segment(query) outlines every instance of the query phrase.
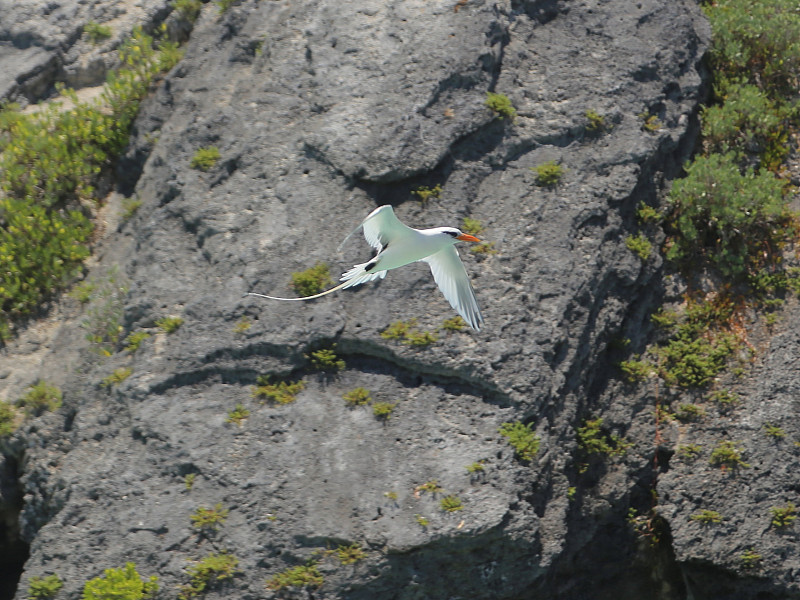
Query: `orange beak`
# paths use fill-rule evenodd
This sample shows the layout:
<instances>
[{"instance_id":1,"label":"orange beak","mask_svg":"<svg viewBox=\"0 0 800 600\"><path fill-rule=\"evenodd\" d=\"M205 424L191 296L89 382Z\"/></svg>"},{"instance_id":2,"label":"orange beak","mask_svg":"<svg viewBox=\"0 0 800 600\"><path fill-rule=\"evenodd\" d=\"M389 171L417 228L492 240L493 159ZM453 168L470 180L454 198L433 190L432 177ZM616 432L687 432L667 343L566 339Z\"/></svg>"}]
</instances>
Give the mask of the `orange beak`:
<instances>
[{"instance_id":1,"label":"orange beak","mask_svg":"<svg viewBox=\"0 0 800 600\"><path fill-rule=\"evenodd\" d=\"M467 234L462 234L456 237L456 239L463 241L475 242L479 242L481 241L477 238L471 235Z\"/></svg>"}]
</instances>

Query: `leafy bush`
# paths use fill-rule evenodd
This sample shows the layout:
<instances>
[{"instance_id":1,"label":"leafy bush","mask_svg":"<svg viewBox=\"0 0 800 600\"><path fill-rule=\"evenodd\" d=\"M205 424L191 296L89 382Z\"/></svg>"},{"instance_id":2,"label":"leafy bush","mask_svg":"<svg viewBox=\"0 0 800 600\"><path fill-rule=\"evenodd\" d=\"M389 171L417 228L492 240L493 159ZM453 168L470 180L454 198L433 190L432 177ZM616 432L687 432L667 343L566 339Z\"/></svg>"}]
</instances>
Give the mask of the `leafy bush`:
<instances>
[{"instance_id":1,"label":"leafy bush","mask_svg":"<svg viewBox=\"0 0 800 600\"><path fill-rule=\"evenodd\" d=\"M686 178L675 181L669 199L673 214L672 224L675 230L666 253L668 259L682 263L695 263L698 258L704 259L720 270L725 277L741 278L760 264L763 256L767 255L794 231L791 215L782 202L786 184L767 171L756 174L751 169L741 172L733 155L729 154L701 156L688 166Z\"/></svg>"},{"instance_id":2,"label":"leafy bush","mask_svg":"<svg viewBox=\"0 0 800 600\"><path fill-rule=\"evenodd\" d=\"M710 464L724 468L746 468L751 466L743 461L740 448L733 441L721 441L712 452L710 458Z\"/></svg>"},{"instance_id":3,"label":"leafy bush","mask_svg":"<svg viewBox=\"0 0 800 600\"><path fill-rule=\"evenodd\" d=\"M262 398L282 404L288 404L294 401L297 393L304 389L305 385L302 381L297 381L292 383L284 381L279 381L276 383L271 383L271 378L268 374L257 377L257 386L253 386L252 393L253 397L258 398Z\"/></svg>"},{"instance_id":4,"label":"leafy bush","mask_svg":"<svg viewBox=\"0 0 800 600\"><path fill-rule=\"evenodd\" d=\"M531 461L539 450L540 440L532 430L532 422L527 425L520 422L515 422L511 423L503 423L499 429L499 433L508 440L509 443L515 450L517 457L522 460Z\"/></svg>"},{"instance_id":5,"label":"leafy bush","mask_svg":"<svg viewBox=\"0 0 800 600\"><path fill-rule=\"evenodd\" d=\"M722 522L722 515L716 511L710 510L704 510L699 513L694 514L690 517L692 521L697 521L703 524L716 524Z\"/></svg>"},{"instance_id":6,"label":"leafy bush","mask_svg":"<svg viewBox=\"0 0 800 600\"><path fill-rule=\"evenodd\" d=\"M193 527L207 532L212 531L217 531L227 518L229 511L228 509L223 509L221 503L217 503L213 508L207 508L202 506L198 507L190 517Z\"/></svg>"},{"instance_id":7,"label":"leafy bush","mask_svg":"<svg viewBox=\"0 0 800 600\"><path fill-rule=\"evenodd\" d=\"M366 558L366 554L359 544L355 543L345 546L339 546L335 552L338 559L343 565L352 564L360 561Z\"/></svg>"},{"instance_id":8,"label":"leafy bush","mask_svg":"<svg viewBox=\"0 0 800 600\"><path fill-rule=\"evenodd\" d=\"M443 190L441 184L437 184L432 188L425 186L421 186L410 193L417 196L422 204L424 205L432 198L439 198Z\"/></svg>"},{"instance_id":9,"label":"leafy bush","mask_svg":"<svg viewBox=\"0 0 800 600\"><path fill-rule=\"evenodd\" d=\"M304 271L292 273L292 285L296 292L302 297L314 295L323 291L327 287L333 284L330 274L328 265L325 263L317 263L316 265Z\"/></svg>"},{"instance_id":10,"label":"leafy bush","mask_svg":"<svg viewBox=\"0 0 800 600\"><path fill-rule=\"evenodd\" d=\"M24 408L26 415L31 416L38 416L47 411L54 411L61 407L62 403L62 395L61 391L58 387L49 385L41 379L37 384L30 386L26 394L16 402L16 406Z\"/></svg>"},{"instance_id":11,"label":"leafy bush","mask_svg":"<svg viewBox=\"0 0 800 600\"><path fill-rule=\"evenodd\" d=\"M54 598L58 592L63 587L63 583L58 575L53 574L45 577L32 577L29 581L29 586L27 592L27 596L29 600L48 600Z\"/></svg>"},{"instance_id":12,"label":"leafy bush","mask_svg":"<svg viewBox=\"0 0 800 600\"><path fill-rule=\"evenodd\" d=\"M459 332L464 330L466 326L466 323L461 316L457 315L456 316L445 320L441 325L440 329L451 332Z\"/></svg>"},{"instance_id":13,"label":"leafy bush","mask_svg":"<svg viewBox=\"0 0 800 600\"><path fill-rule=\"evenodd\" d=\"M558 184L563 176L563 168L553 160L541 164L536 167L531 168L536 174L536 184L543 187L552 187Z\"/></svg>"},{"instance_id":14,"label":"leafy bush","mask_svg":"<svg viewBox=\"0 0 800 600\"><path fill-rule=\"evenodd\" d=\"M142 342L150 337L150 333L143 331L139 331L130 333L125 341L126 345L125 350L131 353L133 353L137 351L141 345Z\"/></svg>"},{"instance_id":15,"label":"leafy bush","mask_svg":"<svg viewBox=\"0 0 800 600\"><path fill-rule=\"evenodd\" d=\"M156 321L156 326L166 333L169 334L173 333L183 324L184 320L179 317L165 317Z\"/></svg>"},{"instance_id":16,"label":"leafy bush","mask_svg":"<svg viewBox=\"0 0 800 600\"><path fill-rule=\"evenodd\" d=\"M425 347L435 343L438 339L435 333L418 329L416 319L411 319L407 321L398 321L393 323L385 330L380 334L382 338L387 339L397 340L404 344L419 347Z\"/></svg>"},{"instance_id":17,"label":"leafy bush","mask_svg":"<svg viewBox=\"0 0 800 600\"><path fill-rule=\"evenodd\" d=\"M241 403L237 403L234 409L229 412L225 422L234 423L237 425L241 425L242 421L250 415L250 411Z\"/></svg>"},{"instance_id":18,"label":"leafy bush","mask_svg":"<svg viewBox=\"0 0 800 600\"><path fill-rule=\"evenodd\" d=\"M204 147L197 150L191 160L190 165L191 168L206 172L215 166L221 156L219 149L213 145L208 147Z\"/></svg>"},{"instance_id":19,"label":"leafy bush","mask_svg":"<svg viewBox=\"0 0 800 600\"><path fill-rule=\"evenodd\" d=\"M132 369L127 367L115 369L112 374L103 379L102 384L105 387L109 388L118 385L128 378L133 373Z\"/></svg>"},{"instance_id":20,"label":"leafy bush","mask_svg":"<svg viewBox=\"0 0 800 600\"><path fill-rule=\"evenodd\" d=\"M510 118L513 121L516 115L516 110L508 97L502 94L490 92L487 92L487 97L484 104L497 115L497 117L501 120L506 117Z\"/></svg>"},{"instance_id":21,"label":"leafy bush","mask_svg":"<svg viewBox=\"0 0 800 600\"><path fill-rule=\"evenodd\" d=\"M210 585L233 578L237 572L238 560L235 556L225 551L210 554L188 569L187 572L191 580L190 584L182 586L178 596L179 600L189 600L196 597L205 591Z\"/></svg>"},{"instance_id":22,"label":"leafy bush","mask_svg":"<svg viewBox=\"0 0 800 600\"><path fill-rule=\"evenodd\" d=\"M17 416L16 412L11 404L1 401L0 402L0 437L10 436L17 429Z\"/></svg>"},{"instance_id":23,"label":"leafy bush","mask_svg":"<svg viewBox=\"0 0 800 600\"><path fill-rule=\"evenodd\" d=\"M195 23L203 4L201 0L174 0L171 5L179 15L191 23Z\"/></svg>"},{"instance_id":24,"label":"leafy bush","mask_svg":"<svg viewBox=\"0 0 800 600\"><path fill-rule=\"evenodd\" d=\"M639 257L643 261L647 261L650 256L652 249L652 243L641 233L636 236L630 235L625 239L626 247Z\"/></svg>"},{"instance_id":25,"label":"leafy bush","mask_svg":"<svg viewBox=\"0 0 800 600\"><path fill-rule=\"evenodd\" d=\"M318 587L322 585L324 580L315 563L313 562L307 565L303 565L291 568L277 574L267 581L266 585L267 589L274 590L280 590L289 587Z\"/></svg>"},{"instance_id":26,"label":"leafy bush","mask_svg":"<svg viewBox=\"0 0 800 600\"><path fill-rule=\"evenodd\" d=\"M84 26L83 30L89 40L93 44L97 44L111 37L112 33L111 27L91 21Z\"/></svg>"},{"instance_id":27,"label":"leafy bush","mask_svg":"<svg viewBox=\"0 0 800 600\"><path fill-rule=\"evenodd\" d=\"M314 368L319 371L334 372L344 369L346 365L344 360L340 359L332 348L328 349L321 349L310 353L309 357Z\"/></svg>"},{"instance_id":28,"label":"leafy bush","mask_svg":"<svg viewBox=\"0 0 800 600\"><path fill-rule=\"evenodd\" d=\"M463 505L461 501L458 497L450 495L445 497L440 500L440 506L443 511L450 512L454 512L458 511L463 510Z\"/></svg>"},{"instance_id":29,"label":"leafy bush","mask_svg":"<svg viewBox=\"0 0 800 600\"><path fill-rule=\"evenodd\" d=\"M789 527L796 518L797 509L793 502L789 502L785 507L771 507L770 511L772 515L771 526L779 529Z\"/></svg>"},{"instance_id":30,"label":"leafy bush","mask_svg":"<svg viewBox=\"0 0 800 600\"><path fill-rule=\"evenodd\" d=\"M586 126L587 131L594 134L598 134L606 130L607 127L604 116L593 110L590 109L585 112L585 116L588 122Z\"/></svg>"},{"instance_id":31,"label":"leafy bush","mask_svg":"<svg viewBox=\"0 0 800 600\"><path fill-rule=\"evenodd\" d=\"M470 234L476 236L480 235L483 231L483 225L479 220L464 216L461 229L465 233Z\"/></svg>"},{"instance_id":32,"label":"leafy bush","mask_svg":"<svg viewBox=\"0 0 800 600\"><path fill-rule=\"evenodd\" d=\"M619 436L606 434L602 429L603 418L597 418L584 420L584 425L578 428L577 433L577 441L579 446L584 453L588 455L594 454L609 455L623 455L631 445Z\"/></svg>"},{"instance_id":33,"label":"leafy bush","mask_svg":"<svg viewBox=\"0 0 800 600\"><path fill-rule=\"evenodd\" d=\"M92 349L99 354L109 357L116 349L123 331L124 301L128 291L128 285L124 277L119 274L115 266L103 277L96 280L92 283L91 301L81 325L87 332L86 339L91 342Z\"/></svg>"},{"instance_id":34,"label":"leafy bush","mask_svg":"<svg viewBox=\"0 0 800 600\"><path fill-rule=\"evenodd\" d=\"M379 419L388 420L391 416L396 404L385 402L375 402L373 405L373 415Z\"/></svg>"},{"instance_id":35,"label":"leafy bush","mask_svg":"<svg viewBox=\"0 0 800 600\"><path fill-rule=\"evenodd\" d=\"M136 570L134 563L128 562L124 568L113 568L105 570L103 576L91 580L86 583L83 591L82 600L146 600L155 598L159 588L156 575L144 581Z\"/></svg>"},{"instance_id":36,"label":"leafy bush","mask_svg":"<svg viewBox=\"0 0 800 600\"><path fill-rule=\"evenodd\" d=\"M370 393L368 390L362 387L358 387L344 394L343 397L349 406L365 405L371 401Z\"/></svg>"}]
</instances>

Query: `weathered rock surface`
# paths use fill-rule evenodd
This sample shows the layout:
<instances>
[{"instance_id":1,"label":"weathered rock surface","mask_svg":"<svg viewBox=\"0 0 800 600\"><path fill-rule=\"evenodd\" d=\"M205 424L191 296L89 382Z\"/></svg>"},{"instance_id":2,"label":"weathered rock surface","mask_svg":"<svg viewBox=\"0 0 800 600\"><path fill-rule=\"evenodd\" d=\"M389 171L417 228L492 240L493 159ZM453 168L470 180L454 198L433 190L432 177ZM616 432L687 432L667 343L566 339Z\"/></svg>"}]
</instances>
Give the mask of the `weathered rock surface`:
<instances>
[{"instance_id":1,"label":"weathered rock surface","mask_svg":"<svg viewBox=\"0 0 800 600\"><path fill-rule=\"evenodd\" d=\"M63 387L65 408L27 424L6 448L9 493L0 488L8 513L22 501L20 535L31 548L15 599L23 599L29 577L57 572L65 581L62 597L77 598L84 581L131 559L143 574L157 574L168 598L187 580L186 566L215 550L228 549L240 559L240 573L206 597L264 598L266 578L343 543L360 543L368 558L349 567L322 557L325 585L300 597L343 598L777 598L799 593L794 533L770 531L768 507L798 499L790 470L792 429L786 421L798 382L792 368L798 341L791 328L773 338L744 405L710 424L688 427L709 452L723 430L746 445L752 469L737 474L669 459L688 428L655 437L652 396L617 381L615 340L630 338L633 350L643 348L649 332L647 316L663 295L658 257L643 262L625 247L640 202L656 203L691 151L696 138L696 111L706 91L700 64L709 36L697 4L689 0L534 2L241 1L221 14L206 4L178 64L143 105L129 152L119 166L120 189L144 201L135 218L107 231L90 276L101 282L114 264L128 281L125 329L153 332L138 351L102 358L90 352L80 324L86 313L69 298L2 352L5 398L13 399L40 376ZM388 203L411 226L459 225L465 215L481 220L498 254L462 253L487 319L483 332L445 334L427 349L414 349L379 337L391 321L417 318L421 328L436 329L452 313L423 264L394 271L384 281L308 303L272 303L242 296L245 291L289 294L290 274L327 260L335 273L369 256L361 240L336 253L340 240L375 206ZM169 2L64 4L47 11L39 3L19 3L0 24L3 96L35 98L58 78L89 83L78 74L97 51L78 39L83 22L123 14L152 25L169 18ZM627 454L579 473L574 431L591 415L634 444ZM292 405L262 405L250 392L261 373L301 379L307 384ZM533 422L542 446L532 465L519 461L497 430L503 421ZM655 488L668 530L653 549L624 522L629 508L647 511ZM347 407L341 395L359 386L396 405L390 420L380 423L368 407ZM337 375L314 373L305 354L333 343L348 367ZM231 513L216 534L198 535L189 515L220 502ZM566 173L557 189L538 187L531 168L549 160L559 161ZM720 529L704 529L689 517L715 499L730 518ZM507 94L518 111L516 120L498 119L483 104L489 90ZM196 150L214 144L223 157L207 174L188 166ZM764 563L745 580L737 556L751 545L763 549ZM610 127L597 136L587 133L586 110L604 114ZM422 207L409 191L441 183L443 194ZM157 332L154 321L170 314L186 320L175 334ZM787 439L771 441L759 430L764 419L786 426ZM121 366L134 373L117 387L101 386L102 379ZM443 493L460 497L464 510L448 514L438 507ZM237 402L251 411L240 427L225 420ZM435 497L416 488L432 479L445 491ZM642 113L659 117L662 127L644 131ZM464 467L480 459L486 470L472 477Z\"/></svg>"}]
</instances>

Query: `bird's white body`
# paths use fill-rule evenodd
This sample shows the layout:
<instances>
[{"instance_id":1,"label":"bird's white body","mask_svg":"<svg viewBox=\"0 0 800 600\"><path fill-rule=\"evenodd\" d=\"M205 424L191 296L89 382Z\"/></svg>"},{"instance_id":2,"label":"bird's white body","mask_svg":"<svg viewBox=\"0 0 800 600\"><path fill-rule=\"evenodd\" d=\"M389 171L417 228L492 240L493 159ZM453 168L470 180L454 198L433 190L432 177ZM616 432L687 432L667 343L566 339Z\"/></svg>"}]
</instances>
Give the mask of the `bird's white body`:
<instances>
[{"instance_id":1,"label":"bird's white body","mask_svg":"<svg viewBox=\"0 0 800 600\"><path fill-rule=\"evenodd\" d=\"M256 294L249 294L279 300L308 300L326 295L337 290L351 287L386 276L387 271L418 261L428 262L437 285L451 305L473 329L479 330L483 320L468 276L455 248L457 241L479 241L472 236L450 227L441 227L419 230L407 226L397 219L391 206L385 205L374 210L342 243L340 247L362 227L367 241L378 253L369 261L355 266L342 275L340 285L316 295L300 298L281 298Z\"/></svg>"}]
</instances>

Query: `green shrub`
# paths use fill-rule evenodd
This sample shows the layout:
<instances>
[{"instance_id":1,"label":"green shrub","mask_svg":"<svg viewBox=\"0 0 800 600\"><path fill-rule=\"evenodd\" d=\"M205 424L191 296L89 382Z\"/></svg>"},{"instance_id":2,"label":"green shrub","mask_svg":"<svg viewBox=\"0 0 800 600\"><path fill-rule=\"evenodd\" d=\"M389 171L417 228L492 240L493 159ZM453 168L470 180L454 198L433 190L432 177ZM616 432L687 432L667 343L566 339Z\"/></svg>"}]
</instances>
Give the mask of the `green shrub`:
<instances>
[{"instance_id":1,"label":"green shrub","mask_svg":"<svg viewBox=\"0 0 800 600\"><path fill-rule=\"evenodd\" d=\"M201 0L173 0L171 5L179 15L190 23L194 23L199 15L200 11L202 8L203 4Z\"/></svg>"},{"instance_id":2,"label":"green shrub","mask_svg":"<svg viewBox=\"0 0 800 600\"><path fill-rule=\"evenodd\" d=\"M11 404L1 401L0 402L0 437L4 437L12 435L17 428L17 416L16 412Z\"/></svg>"},{"instance_id":3,"label":"green shrub","mask_svg":"<svg viewBox=\"0 0 800 600\"><path fill-rule=\"evenodd\" d=\"M675 416L679 420L683 422L690 422L699 420L705 416L705 410L701 407L691 403L684 403L679 406L679 409Z\"/></svg>"},{"instance_id":4,"label":"green shrub","mask_svg":"<svg viewBox=\"0 0 800 600\"><path fill-rule=\"evenodd\" d=\"M784 430L780 427L769 423L764 423L763 426L766 435L773 438L777 439L784 438L786 434Z\"/></svg>"},{"instance_id":5,"label":"green shrub","mask_svg":"<svg viewBox=\"0 0 800 600\"><path fill-rule=\"evenodd\" d=\"M31 416L38 416L47 411L54 411L61 407L62 403L62 392L58 387L49 385L41 379L37 384L30 386L26 394L15 403L19 407L24 408L26 415Z\"/></svg>"},{"instance_id":6,"label":"green shrub","mask_svg":"<svg viewBox=\"0 0 800 600\"><path fill-rule=\"evenodd\" d=\"M167 334L173 333L184 323L184 319L177 317L165 317L156 321L156 326L158 327Z\"/></svg>"},{"instance_id":7,"label":"green shrub","mask_svg":"<svg viewBox=\"0 0 800 600\"><path fill-rule=\"evenodd\" d=\"M677 453L680 458L686 462L690 462L696 459L699 455L702 449L702 446L698 444L689 444L685 445L682 445L677 448Z\"/></svg>"},{"instance_id":8,"label":"green shrub","mask_svg":"<svg viewBox=\"0 0 800 600\"><path fill-rule=\"evenodd\" d=\"M371 399L369 391L362 387L358 387L344 394L343 397L347 404L351 406L365 405L369 403Z\"/></svg>"},{"instance_id":9,"label":"green shrub","mask_svg":"<svg viewBox=\"0 0 800 600\"><path fill-rule=\"evenodd\" d=\"M485 469L483 461L478 461L466 466L465 468L469 473L473 475L483 472Z\"/></svg>"},{"instance_id":10,"label":"green shrub","mask_svg":"<svg viewBox=\"0 0 800 600\"><path fill-rule=\"evenodd\" d=\"M742 562L742 567L745 569L750 569L757 568L760 564L762 560L762 556L756 552L752 548L747 550L740 555L740 559Z\"/></svg>"},{"instance_id":11,"label":"green shrub","mask_svg":"<svg viewBox=\"0 0 800 600\"><path fill-rule=\"evenodd\" d=\"M58 575L53 574L45 577L39 577L35 576L30 578L27 593L28 600L48 600L54 598L63 586L63 583Z\"/></svg>"},{"instance_id":12,"label":"green shrub","mask_svg":"<svg viewBox=\"0 0 800 600\"><path fill-rule=\"evenodd\" d=\"M662 217L660 212L655 208L647 205L643 200L638 207L636 215L639 222L645 224L659 222Z\"/></svg>"},{"instance_id":13,"label":"green shrub","mask_svg":"<svg viewBox=\"0 0 800 600\"><path fill-rule=\"evenodd\" d=\"M131 368L125 367L123 368L116 368L112 374L103 379L102 384L105 387L109 388L118 385L128 378L133 372Z\"/></svg>"},{"instance_id":14,"label":"green shrub","mask_svg":"<svg viewBox=\"0 0 800 600\"><path fill-rule=\"evenodd\" d=\"M252 396L256 398L261 398L281 404L288 404L294 401L297 394L304 389L305 385L302 381L297 381L292 383L284 381L279 381L276 383L270 383L271 376L267 375L262 375L257 378L257 385L252 388Z\"/></svg>"},{"instance_id":15,"label":"green shrub","mask_svg":"<svg viewBox=\"0 0 800 600\"><path fill-rule=\"evenodd\" d=\"M312 562L307 565L297 566L278 573L268 580L266 584L267 589L274 590L280 590L289 587L318 587L322 585L324 580L315 563Z\"/></svg>"},{"instance_id":16,"label":"green shrub","mask_svg":"<svg viewBox=\"0 0 800 600\"><path fill-rule=\"evenodd\" d=\"M451 495L445 497L440 500L440 507L443 511L450 512L454 512L458 511L463 510L463 505L460 499L455 496Z\"/></svg>"},{"instance_id":17,"label":"green shrub","mask_svg":"<svg viewBox=\"0 0 800 600\"><path fill-rule=\"evenodd\" d=\"M373 405L373 414L376 418L384 420L388 420L391 416L396 404L385 402L375 402Z\"/></svg>"},{"instance_id":18,"label":"green shrub","mask_svg":"<svg viewBox=\"0 0 800 600\"><path fill-rule=\"evenodd\" d=\"M230 411L225 421L229 423L234 423L240 426L244 419L245 419L250 415L250 411L242 404L238 403L233 410Z\"/></svg>"},{"instance_id":19,"label":"green shrub","mask_svg":"<svg viewBox=\"0 0 800 600\"><path fill-rule=\"evenodd\" d=\"M196 151L190 162L190 167L199 170L206 172L213 168L221 157L219 149L214 146L200 148Z\"/></svg>"},{"instance_id":20,"label":"green shrub","mask_svg":"<svg viewBox=\"0 0 800 600\"><path fill-rule=\"evenodd\" d=\"M531 168L536 174L536 184L542 187L552 187L557 185L562 179L564 171L562 167L554 161L552 160L541 164L536 167Z\"/></svg>"},{"instance_id":21,"label":"green shrub","mask_svg":"<svg viewBox=\"0 0 800 600\"><path fill-rule=\"evenodd\" d=\"M125 198L122 202L123 213L121 217L123 221L127 221L131 219L136 213L143 203L143 201L135 198Z\"/></svg>"},{"instance_id":22,"label":"green shrub","mask_svg":"<svg viewBox=\"0 0 800 600\"><path fill-rule=\"evenodd\" d=\"M185 489L188 491L192 489L193 486L196 478L196 474L194 473L190 473L185 475L184 480Z\"/></svg>"},{"instance_id":23,"label":"green shrub","mask_svg":"<svg viewBox=\"0 0 800 600\"><path fill-rule=\"evenodd\" d=\"M512 423L503 423L499 429L499 433L508 440L509 444L515 449L516 456L522 460L531 461L539 450L540 440L535 434L532 429L532 422L527 425L520 422L514 422Z\"/></svg>"},{"instance_id":24,"label":"green shrub","mask_svg":"<svg viewBox=\"0 0 800 600\"><path fill-rule=\"evenodd\" d=\"M584 420L584 425L578 428L577 433L577 441L579 446L584 453L588 455L597 454L618 456L624 454L631 445L619 436L606 434L602 428L603 418L597 418Z\"/></svg>"},{"instance_id":25,"label":"green shrub","mask_svg":"<svg viewBox=\"0 0 800 600\"><path fill-rule=\"evenodd\" d=\"M366 558L366 554L359 544L355 543L345 546L339 546L335 552L338 559L343 565L353 564L353 563L358 562Z\"/></svg>"},{"instance_id":26,"label":"green shrub","mask_svg":"<svg viewBox=\"0 0 800 600\"><path fill-rule=\"evenodd\" d=\"M308 357L311 361L313 368L319 371L328 372L335 372L344 369L346 365L344 360L340 359L332 348L327 349L321 349L316 351L312 351Z\"/></svg>"},{"instance_id":27,"label":"green shrub","mask_svg":"<svg viewBox=\"0 0 800 600\"><path fill-rule=\"evenodd\" d=\"M417 327L417 322L415 318L408 321L398 321L393 323L385 330L380 334L382 338L387 339L397 340L404 344L419 347L426 347L434 343L438 340L438 336L434 333L429 331L420 331Z\"/></svg>"},{"instance_id":28,"label":"green shrub","mask_svg":"<svg viewBox=\"0 0 800 600\"><path fill-rule=\"evenodd\" d=\"M651 255L652 249L652 243L641 233L636 236L630 235L625 239L626 247L639 257L643 261L647 261Z\"/></svg>"},{"instance_id":29,"label":"green shrub","mask_svg":"<svg viewBox=\"0 0 800 600\"><path fill-rule=\"evenodd\" d=\"M444 490L438 485L438 481L434 479L435 480L430 480L416 487L415 490L417 492L425 492L433 494L436 494Z\"/></svg>"},{"instance_id":30,"label":"green shrub","mask_svg":"<svg viewBox=\"0 0 800 600\"><path fill-rule=\"evenodd\" d=\"M89 40L93 44L97 44L111 37L113 33L111 27L91 21L84 26L83 30Z\"/></svg>"},{"instance_id":31,"label":"green shrub","mask_svg":"<svg viewBox=\"0 0 800 600\"><path fill-rule=\"evenodd\" d=\"M726 468L736 469L749 467L750 465L742 460L741 450L733 441L721 441L712 452L709 461L711 465Z\"/></svg>"},{"instance_id":32,"label":"green shrub","mask_svg":"<svg viewBox=\"0 0 800 600\"><path fill-rule=\"evenodd\" d=\"M772 515L771 526L778 529L785 528L791 525L796 518L796 506L791 501L784 507L771 507L770 511Z\"/></svg>"},{"instance_id":33,"label":"green shrub","mask_svg":"<svg viewBox=\"0 0 800 600\"><path fill-rule=\"evenodd\" d=\"M620 369L622 370L624 379L629 383L636 383L645 380L653 370L653 367L648 362L635 359L631 360L619 362Z\"/></svg>"},{"instance_id":34,"label":"green shrub","mask_svg":"<svg viewBox=\"0 0 800 600\"><path fill-rule=\"evenodd\" d=\"M437 184L432 188L425 186L421 186L410 193L417 196L423 205L427 203L431 198L439 198L443 190L441 184Z\"/></svg>"},{"instance_id":35,"label":"green shrub","mask_svg":"<svg viewBox=\"0 0 800 600\"><path fill-rule=\"evenodd\" d=\"M750 169L741 174L733 154L714 155L697 157L687 168L686 177L675 181L669 199L672 209L672 225L675 231L668 244L667 259L686 264L695 264L698 259L706 260L726 277L743 278L749 272L757 269L771 248L775 248L794 231L791 215L783 203L783 194L786 184L767 171L756 174Z\"/></svg>"},{"instance_id":36,"label":"green shrub","mask_svg":"<svg viewBox=\"0 0 800 600\"><path fill-rule=\"evenodd\" d=\"M193 526L198 529L208 532L213 531L217 531L227 518L229 511L228 509L223 509L221 503L217 503L213 508L207 508L202 506L198 507L190 517Z\"/></svg>"},{"instance_id":37,"label":"green shrub","mask_svg":"<svg viewBox=\"0 0 800 600\"><path fill-rule=\"evenodd\" d=\"M585 112L585 116L588 122L586 126L586 130L591 133L596 134L600 133L606 130L607 127L604 116L593 110L590 109Z\"/></svg>"},{"instance_id":38,"label":"green shrub","mask_svg":"<svg viewBox=\"0 0 800 600\"><path fill-rule=\"evenodd\" d=\"M198 596L206 591L211 585L233 578L237 572L238 560L235 556L225 551L210 554L189 568L187 572L191 580L190 584L182 586L178 596L179 600L189 600Z\"/></svg>"},{"instance_id":39,"label":"green shrub","mask_svg":"<svg viewBox=\"0 0 800 600\"><path fill-rule=\"evenodd\" d=\"M218 8L219 14L224 14L233 4L236 0L216 0L216 4Z\"/></svg>"},{"instance_id":40,"label":"green shrub","mask_svg":"<svg viewBox=\"0 0 800 600\"><path fill-rule=\"evenodd\" d=\"M144 581L136 570L134 563L128 562L124 568L113 568L105 570L103 576L91 580L86 583L83 590L82 600L146 600L156 598L159 588L156 575Z\"/></svg>"},{"instance_id":41,"label":"green shrub","mask_svg":"<svg viewBox=\"0 0 800 600\"><path fill-rule=\"evenodd\" d=\"M440 329L451 332L459 332L464 330L466 326L466 322L464 321L462 317L457 315L457 316L447 319L442 323Z\"/></svg>"},{"instance_id":42,"label":"green shrub","mask_svg":"<svg viewBox=\"0 0 800 600\"><path fill-rule=\"evenodd\" d=\"M463 220L461 230L465 233L475 236L477 236L483 233L483 225L479 220L468 217L464 217Z\"/></svg>"},{"instance_id":43,"label":"green shrub","mask_svg":"<svg viewBox=\"0 0 800 600\"><path fill-rule=\"evenodd\" d=\"M292 273L292 285L295 291L302 297L314 295L323 291L329 286L333 284L330 274L328 265L325 263L317 263L316 265L304 271Z\"/></svg>"},{"instance_id":44,"label":"green shrub","mask_svg":"<svg viewBox=\"0 0 800 600\"><path fill-rule=\"evenodd\" d=\"M137 351L141 345L142 342L150 337L150 333L143 331L139 331L130 333L125 341L126 345L125 350L131 353L133 353Z\"/></svg>"},{"instance_id":45,"label":"green shrub","mask_svg":"<svg viewBox=\"0 0 800 600\"><path fill-rule=\"evenodd\" d=\"M654 133L660 130L664 126L660 120L657 115L653 115L646 113L642 113L639 115L642 120L642 129L649 132Z\"/></svg>"},{"instance_id":46,"label":"green shrub","mask_svg":"<svg viewBox=\"0 0 800 600\"><path fill-rule=\"evenodd\" d=\"M416 514L415 517L417 522L421 527L426 528L427 528L429 524L429 520L423 516L419 514Z\"/></svg>"},{"instance_id":47,"label":"green shrub","mask_svg":"<svg viewBox=\"0 0 800 600\"><path fill-rule=\"evenodd\" d=\"M703 524L716 524L722 522L722 515L716 511L708 510L704 510L699 513L694 514L690 517L692 521L697 521Z\"/></svg>"},{"instance_id":48,"label":"green shrub","mask_svg":"<svg viewBox=\"0 0 800 600\"><path fill-rule=\"evenodd\" d=\"M91 344L92 351L104 356L110 356L117 348L123 331L124 303L128 290L127 280L120 274L115 266L107 272L105 276L92 281L91 301L81 325L87 332L86 338Z\"/></svg>"},{"instance_id":49,"label":"green shrub","mask_svg":"<svg viewBox=\"0 0 800 600\"><path fill-rule=\"evenodd\" d=\"M487 97L485 101L485 105L494 112L497 117L502 120L506 117L510 118L513 121L516 115L516 110L508 97L502 94L490 92L487 92Z\"/></svg>"}]
</instances>

